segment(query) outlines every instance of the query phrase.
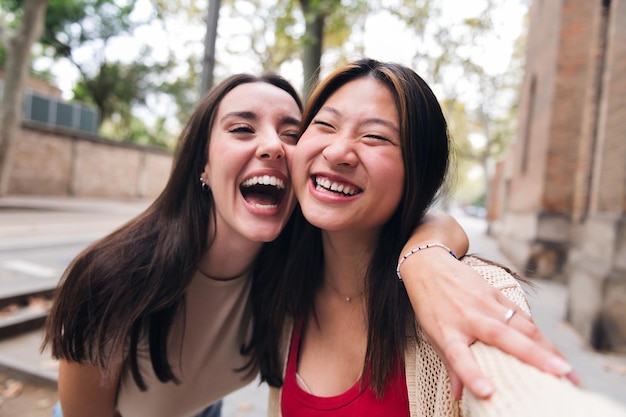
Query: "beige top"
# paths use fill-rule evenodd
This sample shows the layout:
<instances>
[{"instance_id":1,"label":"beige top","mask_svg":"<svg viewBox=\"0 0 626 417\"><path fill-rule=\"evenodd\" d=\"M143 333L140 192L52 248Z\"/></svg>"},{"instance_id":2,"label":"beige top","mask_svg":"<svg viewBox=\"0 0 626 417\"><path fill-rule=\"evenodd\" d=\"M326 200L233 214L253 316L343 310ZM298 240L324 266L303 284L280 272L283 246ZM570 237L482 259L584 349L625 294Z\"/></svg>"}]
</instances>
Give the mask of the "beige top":
<instances>
[{"instance_id":1,"label":"beige top","mask_svg":"<svg viewBox=\"0 0 626 417\"><path fill-rule=\"evenodd\" d=\"M443 363L423 334L419 332L417 341L411 339L405 351L405 367L411 417L552 417L557 416L580 417L626 417L626 410L611 399L579 389L566 380L542 372L497 349L478 342L470 347L483 372L488 376L496 388L496 392L487 400L479 400L465 389L461 402L455 401L450 393L450 382ZM525 295L517 280L501 268L485 263L477 258L465 257L464 262L470 265L488 281L528 313L529 307ZM280 417L280 389L272 388L270 392L269 417ZM292 326L288 325L283 335L283 357L285 361L288 353Z\"/></svg>"},{"instance_id":2,"label":"beige top","mask_svg":"<svg viewBox=\"0 0 626 417\"><path fill-rule=\"evenodd\" d=\"M123 417L183 417L195 415L212 403L250 382L256 374L246 378L247 373L234 371L246 364L246 358L239 354L241 346L251 336L251 319L249 306L250 278L246 276L229 281L218 281L209 279L196 272L186 292L186 317L179 316L172 329L169 346L170 363L181 383L161 383L153 372L147 344L144 339L138 348L139 368L148 388L144 393L137 387L129 370L124 372L121 379L117 403L118 409Z\"/></svg>"}]
</instances>

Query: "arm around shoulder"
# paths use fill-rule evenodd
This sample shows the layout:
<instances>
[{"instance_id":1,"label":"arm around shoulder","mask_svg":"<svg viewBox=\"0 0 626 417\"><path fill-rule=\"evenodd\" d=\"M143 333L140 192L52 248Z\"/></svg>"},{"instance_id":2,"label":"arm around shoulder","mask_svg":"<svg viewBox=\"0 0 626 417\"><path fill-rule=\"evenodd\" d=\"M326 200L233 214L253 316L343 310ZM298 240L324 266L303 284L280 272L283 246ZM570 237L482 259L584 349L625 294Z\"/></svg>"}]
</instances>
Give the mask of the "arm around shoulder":
<instances>
[{"instance_id":1,"label":"arm around shoulder","mask_svg":"<svg viewBox=\"0 0 626 417\"><path fill-rule=\"evenodd\" d=\"M104 379L102 371L99 367L88 364L81 364L74 362L69 362L61 360L59 366L58 394L64 417L119 417L116 408L116 399L120 370L115 370L110 378Z\"/></svg>"}]
</instances>

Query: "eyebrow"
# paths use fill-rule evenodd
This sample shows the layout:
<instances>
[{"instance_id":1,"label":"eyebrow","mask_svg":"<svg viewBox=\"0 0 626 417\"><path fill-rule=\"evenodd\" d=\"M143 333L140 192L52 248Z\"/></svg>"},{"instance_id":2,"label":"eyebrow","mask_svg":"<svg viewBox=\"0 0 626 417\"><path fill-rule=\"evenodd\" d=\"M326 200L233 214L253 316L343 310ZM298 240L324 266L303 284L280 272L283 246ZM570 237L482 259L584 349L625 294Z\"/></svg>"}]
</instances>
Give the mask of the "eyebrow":
<instances>
[{"instance_id":1,"label":"eyebrow","mask_svg":"<svg viewBox=\"0 0 626 417\"><path fill-rule=\"evenodd\" d=\"M372 117L373 118L368 118L364 120L362 124L379 124L390 128L399 133L399 127L394 124L394 123L382 118ZM318 112L318 113L322 111L327 111L334 114L338 116L342 115L340 111L335 108L331 106L323 106Z\"/></svg>"},{"instance_id":2,"label":"eyebrow","mask_svg":"<svg viewBox=\"0 0 626 417\"><path fill-rule=\"evenodd\" d=\"M281 121L283 124L287 124L300 125L301 121L300 119L289 116L286 116L282 118Z\"/></svg>"},{"instance_id":3,"label":"eyebrow","mask_svg":"<svg viewBox=\"0 0 626 417\"><path fill-rule=\"evenodd\" d=\"M253 112L247 111L241 111L239 112L230 112L224 115L220 120L221 122L230 118L241 118L249 120L255 120L259 117Z\"/></svg>"},{"instance_id":4,"label":"eyebrow","mask_svg":"<svg viewBox=\"0 0 626 417\"><path fill-rule=\"evenodd\" d=\"M254 121L258 119L258 117L256 113L248 111L241 111L237 112L230 112L224 115L220 120L222 122L230 118L240 118L248 120L252 120ZM281 124L301 125L299 124L301 123L300 119L289 116L285 116L280 119Z\"/></svg>"}]
</instances>

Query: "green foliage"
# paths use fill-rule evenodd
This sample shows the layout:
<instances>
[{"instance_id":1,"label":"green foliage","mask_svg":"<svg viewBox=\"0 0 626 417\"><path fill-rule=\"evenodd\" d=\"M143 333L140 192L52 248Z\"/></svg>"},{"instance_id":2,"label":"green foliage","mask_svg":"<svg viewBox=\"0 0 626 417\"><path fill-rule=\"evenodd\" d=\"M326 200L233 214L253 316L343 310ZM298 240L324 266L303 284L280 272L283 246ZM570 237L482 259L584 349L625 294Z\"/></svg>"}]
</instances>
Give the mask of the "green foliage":
<instances>
[{"instance_id":1,"label":"green foliage","mask_svg":"<svg viewBox=\"0 0 626 417\"><path fill-rule=\"evenodd\" d=\"M75 49L85 45L89 42L101 42L105 44L113 37L131 33L142 22L133 22L130 17L137 0L116 1L112 0L49 0L49 7L45 19L45 25L41 43L48 48L47 52L57 58L62 57L73 60L72 53Z\"/></svg>"},{"instance_id":2,"label":"green foliage","mask_svg":"<svg viewBox=\"0 0 626 417\"><path fill-rule=\"evenodd\" d=\"M396 17L415 33L418 41L413 65L429 82L437 87L439 96L448 102L447 116L458 148L459 159L481 163L501 153L512 134L515 117L514 94L520 79L521 58L513 61L513 67L506 74L493 74L485 71L473 48L494 32L493 13L499 6L492 0L486 1L482 12L456 25L446 24L442 19L441 2L432 0L275 0L269 8L267 0L222 0L221 16L233 19L235 23L225 28L221 22L217 36L228 36L223 54L217 56L216 68L225 74L243 70L254 72L279 71L284 64L301 61L309 68L304 68L305 77L319 69L322 59L314 54L316 45L322 47L324 66L333 67L350 59L364 50L359 37L354 35L364 31L367 17L376 12L384 11ZM54 59L66 58L75 64L82 75L74 91L76 98L98 106L101 112L103 124L102 131L113 132L131 140L145 141L146 135L155 135L161 143L168 143L165 125L159 118L153 127L139 126L132 109L146 104L147 97L166 97L177 104L176 114L181 122L187 119L197 100L196 87L200 71L200 56L187 57L183 64L172 57L167 63L156 63L147 50L131 63L111 62L104 57L107 43L116 36L132 33L142 22L132 21L131 13L137 0L50 0L43 41L45 55ZM190 25L203 25L206 17L206 2L198 0L151 0L155 10L153 18L167 28L166 19L185 20ZM225 68L225 63L230 57L251 56L257 67ZM484 149L477 149L467 138L477 133L489 138ZM3 7L16 13L22 0L0 0ZM80 61L75 51L88 46L93 50L91 59ZM317 40L315 31L306 30L307 25L322 22L323 38ZM478 93L478 99L470 102L466 97L467 84ZM508 92L509 100L502 100L502 92ZM173 67L178 67L177 76L172 75ZM469 170L474 162L464 162ZM426 49L419 44L436 45Z\"/></svg>"},{"instance_id":3,"label":"green foliage","mask_svg":"<svg viewBox=\"0 0 626 417\"><path fill-rule=\"evenodd\" d=\"M226 49L227 54L231 55L248 54L252 52L262 71L278 71L282 64L299 57L297 25L302 22L298 18L298 11L293 0L278 0L269 8L264 0L223 0L222 7L226 16L238 22L242 22L241 31L236 35L238 39L245 39L247 45L234 47L227 44Z\"/></svg>"},{"instance_id":4,"label":"green foliage","mask_svg":"<svg viewBox=\"0 0 626 417\"><path fill-rule=\"evenodd\" d=\"M156 86L156 91L172 98L176 104L176 117L181 124L187 121L192 113L198 100L196 90L199 83L199 78L200 72L196 70L198 66L196 57L189 57L187 61L187 70L185 75L177 78L173 81L163 82ZM163 124L162 129L166 128Z\"/></svg>"},{"instance_id":5,"label":"green foliage","mask_svg":"<svg viewBox=\"0 0 626 417\"><path fill-rule=\"evenodd\" d=\"M100 129L100 134L107 137L116 138L124 138L123 141L158 147L162 148L173 149L175 145L174 140L165 127L166 118L160 117L150 127L144 121L132 115L126 124L116 123L114 119L109 119L103 123Z\"/></svg>"},{"instance_id":6,"label":"green foliage","mask_svg":"<svg viewBox=\"0 0 626 417\"><path fill-rule=\"evenodd\" d=\"M102 122L108 127L100 132L114 132L118 134L124 134L129 136L115 136L127 140L136 140L151 143L154 141L140 139L143 135L148 134L148 129L138 129L138 122L133 114L133 107L147 104L146 100L149 95L159 92L171 93L177 90L171 85L163 84L154 79L154 74L168 71L175 62L171 61L165 64L147 63L147 58L150 54L150 49L146 48L139 59L127 64L119 62L104 62L99 68L98 73L90 77L83 77L77 84L73 90L75 99L84 102L92 104L99 109Z\"/></svg>"},{"instance_id":7,"label":"green foliage","mask_svg":"<svg viewBox=\"0 0 626 417\"><path fill-rule=\"evenodd\" d=\"M50 6L46 16L44 33L41 42L44 47L44 55L56 60L67 59L78 69L80 76L73 90L74 99L96 106L100 112L101 134L112 135L121 139L164 146L169 146L171 134L166 132L164 123L149 128L134 115L134 109L146 105L148 96L165 93L169 94L176 93L177 88L189 88L177 81L164 82L164 76L177 64L172 57L164 63L155 61L149 48L145 47L136 58L128 63L107 59L106 49L110 41L119 36L132 35L133 31L145 23L137 20L132 15L137 0L50 0ZM86 48L91 49L91 55L85 59L84 54L78 56L77 51ZM182 102L183 93L178 92L176 98L181 100L181 108L187 109L190 104ZM161 11L164 16L168 11Z\"/></svg>"},{"instance_id":8,"label":"green foliage","mask_svg":"<svg viewBox=\"0 0 626 417\"><path fill-rule=\"evenodd\" d=\"M323 44L327 50L332 49L342 49L352 34L354 28L362 27L367 15L375 10L369 2L364 0L351 0L348 2L332 2L333 6L329 11L325 23Z\"/></svg>"},{"instance_id":9,"label":"green foliage","mask_svg":"<svg viewBox=\"0 0 626 417\"><path fill-rule=\"evenodd\" d=\"M487 69L481 59L487 51L480 48L488 44L487 40L496 36L495 14L502 5L491 0L486 1L483 9L475 16L468 17L459 24L452 25L442 20L441 3L431 0L403 1L401 7L389 11L412 29L421 41L430 45L428 49L418 50L413 60L415 68L441 92L446 103L445 107L458 159L460 192L466 192L470 181L466 174L478 166L483 170L481 193L486 192L492 163L503 154L515 132L517 94L521 84L522 60L518 47L517 57L513 57L510 67L506 71L496 72ZM471 137L482 137L482 141L473 141ZM474 199L477 195L464 197Z\"/></svg>"},{"instance_id":10,"label":"green foliage","mask_svg":"<svg viewBox=\"0 0 626 417\"><path fill-rule=\"evenodd\" d=\"M239 18L244 25L249 24L252 28L249 34L244 35L250 44L248 48L227 49L228 54L233 55L252 52L257 56L255 60L263 71L278 71L283 63L301 61L303 69L303 97L307 96L311 85L315 84L321 68L323 53L333 58L324 63L331 68L348 61L346 45L355 29L362 29L367 14L376 8L374 1L360 0L346 0L339 2L335 0L278 0L268 9L266 0L226 0L224 4L233 19ZM357 45L355 49L362 50L362 46Z\"/></svg>"},{"instance_id":11,"label":"green foliage","mask_svg":"<svg viewBox=\"0 0 626 417\"><path fill-rule=\"evenodd\" d=\"M17 30L22 20L22 0L0 0L0 38L5 37L10 33ZM31 77L37 78L49 82L52 78L50 73L46 71L36 71L31 67L32 59L29 63L28 71ZM4 44L0 41L0 69L4 69L7 58L7 52Z\"/></svg>"}]
</instances>

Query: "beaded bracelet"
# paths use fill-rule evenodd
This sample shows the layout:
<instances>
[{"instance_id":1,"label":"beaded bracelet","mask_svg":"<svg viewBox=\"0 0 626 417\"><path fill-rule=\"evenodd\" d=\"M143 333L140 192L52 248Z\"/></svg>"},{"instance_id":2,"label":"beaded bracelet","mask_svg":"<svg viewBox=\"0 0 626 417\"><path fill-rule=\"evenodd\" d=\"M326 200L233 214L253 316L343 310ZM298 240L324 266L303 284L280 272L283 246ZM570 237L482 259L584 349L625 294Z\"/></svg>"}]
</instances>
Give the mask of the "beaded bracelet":
<instances>
[{"instance_id":1,"label":"beaded bracelet","mask_svg":"<svg viewBox=\"0 0 626 417\"><path fill-rule=\"evenodd\" d=\"M400 270L401 266L406 259L415 253L422 250L434 247L439 247L444 249L448 251L448 253L456 259L458 259L454 252L450 248L445 245L441 243L428 243L428 244L416 247L405 254L400 260L397 265L396 272L398 277L402 282L402 276L401 278Z\"/></svg>"}]
</instances>

